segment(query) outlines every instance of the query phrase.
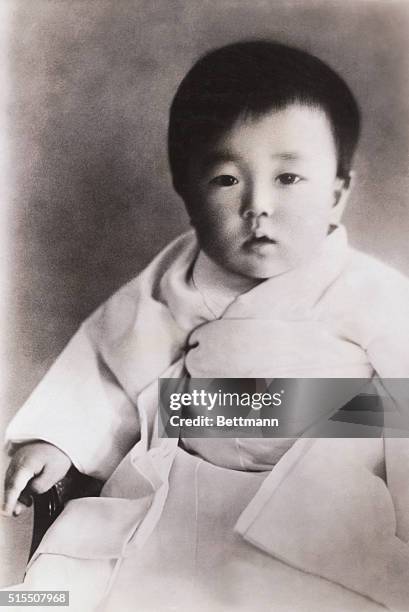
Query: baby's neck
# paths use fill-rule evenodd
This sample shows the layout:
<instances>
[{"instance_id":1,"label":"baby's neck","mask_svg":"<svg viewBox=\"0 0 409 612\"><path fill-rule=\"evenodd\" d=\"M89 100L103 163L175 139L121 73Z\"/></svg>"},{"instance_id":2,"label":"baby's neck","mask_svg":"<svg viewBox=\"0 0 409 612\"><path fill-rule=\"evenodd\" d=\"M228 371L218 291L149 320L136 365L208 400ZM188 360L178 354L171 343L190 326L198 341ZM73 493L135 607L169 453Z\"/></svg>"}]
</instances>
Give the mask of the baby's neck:
<instances>
[{"instance_id":1,"label":"baby's neck","mask_svg":"<svg viewBox=\"0 0 409 612\"><path fill-rule=\"evenodd\" d=\"M233 299L238 296L248 291L260 283L261 281L242 276L228 270L217 263L213 260L202 250L201 250L196 261L193 274L195 281L202 285L210 285L224 295Z\"/></svg>"}]
</instances>

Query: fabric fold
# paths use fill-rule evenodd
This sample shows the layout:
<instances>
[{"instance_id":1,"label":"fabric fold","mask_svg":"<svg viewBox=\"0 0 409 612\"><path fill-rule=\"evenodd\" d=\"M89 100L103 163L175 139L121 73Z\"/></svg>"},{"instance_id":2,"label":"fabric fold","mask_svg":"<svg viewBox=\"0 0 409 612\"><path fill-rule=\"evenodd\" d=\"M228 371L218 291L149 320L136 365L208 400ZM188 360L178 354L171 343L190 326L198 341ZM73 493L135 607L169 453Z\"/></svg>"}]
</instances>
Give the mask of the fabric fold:
<instances>
[{"instance_id":1,"label":"fabric fold","mask_svg":"<svg viewBox=\"0 0 409 612\"><path fill-rule=\"evenodd\" d=\"M235 528L246 540L271 555L299 569L321 576L377 601L394 610L407 610L409 603L409 548L396 534L396 516L392 499L384 481L374 473L377 464L376 455L382 456L382 440L356 440L353 446L350 440L317 440L302 440L292 447L276 466L240 517Z\"/></svg>"}]
</instances>

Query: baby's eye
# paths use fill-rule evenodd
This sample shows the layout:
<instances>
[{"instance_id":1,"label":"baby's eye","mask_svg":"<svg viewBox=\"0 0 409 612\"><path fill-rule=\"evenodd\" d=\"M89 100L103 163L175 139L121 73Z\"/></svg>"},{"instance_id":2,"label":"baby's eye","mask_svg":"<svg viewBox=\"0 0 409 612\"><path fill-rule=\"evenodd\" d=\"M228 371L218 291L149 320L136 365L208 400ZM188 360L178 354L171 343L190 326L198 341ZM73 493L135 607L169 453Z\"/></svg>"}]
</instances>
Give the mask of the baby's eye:
<instances>
[{"instance_id":1,"label":"baby's eye","mask_svg":"<svg viewBox=\"0 0 409 612\"><path fill-rule=\"evenodd\" d=\"M290 173L281 173L276 179L280 184L285 185L292 185L296 184L301 180L302 180L300 176L296 174Z\"/></svg>"},{"instance_id":2,"label":"baby's eye","mask_svg":"<svg viewBox=\"0 0 409 612\"><path fill-rule=\"evenodd\" d=\"M221 175L214 178L210 181L211 184L216 185L220 187L229 187L238 184L238 180L234 177L230 175Z\"/></svg>"}]
</instances>

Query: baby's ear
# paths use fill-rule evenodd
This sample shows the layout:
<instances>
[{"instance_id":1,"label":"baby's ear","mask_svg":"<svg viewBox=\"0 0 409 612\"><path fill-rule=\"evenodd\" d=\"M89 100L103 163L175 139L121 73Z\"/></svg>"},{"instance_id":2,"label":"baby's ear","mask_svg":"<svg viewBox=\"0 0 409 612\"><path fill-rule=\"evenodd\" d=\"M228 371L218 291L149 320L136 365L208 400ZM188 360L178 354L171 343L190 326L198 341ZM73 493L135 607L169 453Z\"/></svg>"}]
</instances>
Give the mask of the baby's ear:
<instances>
[{"instance_id":1,"label":"baby's ear","mask_svg":"<svg viewBox=\"0 0 409 612\"><path fill-rule=\"evenodd\" d=\"M347 203L351 188L351 185L353 181L353 172L350 172L346 178L336 177L334 185L334 200L333 207L331 213L331 224L338 224L340 221L344 212Z\"/></svg>"}]
</instances>

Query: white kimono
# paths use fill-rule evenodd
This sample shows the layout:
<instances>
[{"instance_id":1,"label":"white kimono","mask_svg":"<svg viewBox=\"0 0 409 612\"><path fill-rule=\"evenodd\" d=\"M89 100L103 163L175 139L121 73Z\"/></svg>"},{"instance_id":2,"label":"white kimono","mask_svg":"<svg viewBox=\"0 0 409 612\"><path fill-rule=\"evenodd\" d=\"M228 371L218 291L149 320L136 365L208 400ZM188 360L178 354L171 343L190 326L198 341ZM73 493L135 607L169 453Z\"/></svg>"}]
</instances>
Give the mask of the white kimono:
<instances>
[{"instance_id":1,"label":"white kimono","mask_svg":"<svg viewBox=\"0 0 409 612\"><path fill-rule=\"evenodd\" d=\"M266 281L238 297L217 306L206 286L191 282L192 269L199 250L193 231L172 242L140 275L116 293L85 322L9 426L7 436L9 443L41 438L63 449L80 471L107 481L99 498L72 500L45 536L29 565L25 587L46 588L56 588L59 574L62 586L99 585L77 599L78 610L125 610L123 576L128 575L148 587L143 610L199 609L198 602L186 594L186 586L213 572L207 567L179 582L176 573L169 572L168 588L175 593L175 605L166 597L148 605L159 596L151 580L159 582L156 564L143 563L146 558L156 559L166 533L183 529L183 524L173 525L175 501L168 484L184 482L190 469L195 478L202 469L204 482L218 481L218 490L225 490L226 505L241 511L217 533L231 539L231 553L245 564L232 570L219 560L222 584L231 581L232 593L242 592L233 606L215 587L214 576L208 585L203 609L306 610L339 610L379 610L381 604L395 610L409 610L409 445L405 439L298 439L271 470L262 477L200 463L178 447L178 440L157 437L157 378L180 376L185 368L192 377L301 377L370 378L374 372L385 378L409 378L409 281L399 273L348 246L345 231L341 226L328 236L321 252L302 267ZM249 601L241 588L243 566L254 587ZM317 593L313 603L306 594L312 588ZM206 548L208 556L217 548L215 541ZM294 584L299 583L298 599L294 600Z\"/></svg>"}]
</instances>

